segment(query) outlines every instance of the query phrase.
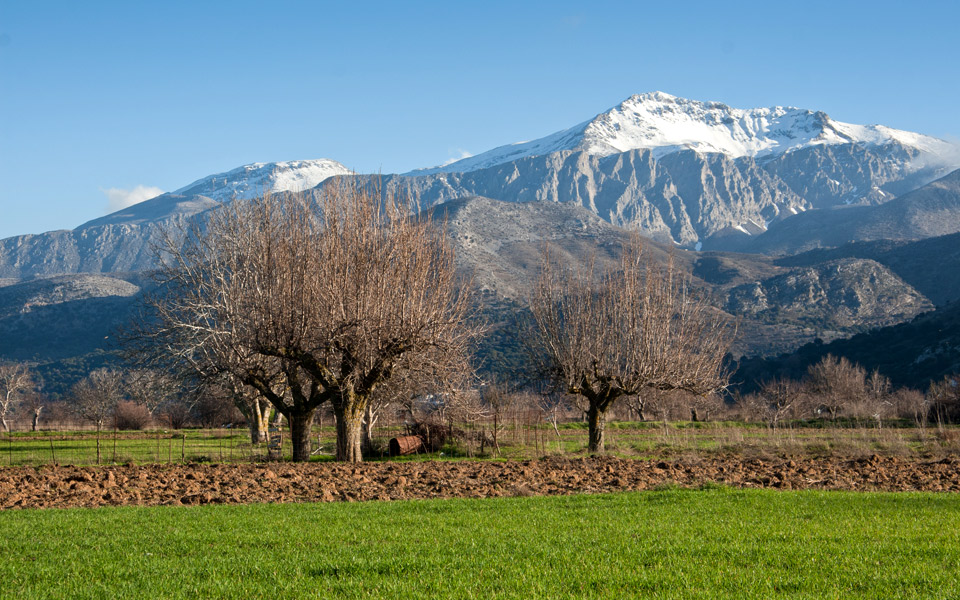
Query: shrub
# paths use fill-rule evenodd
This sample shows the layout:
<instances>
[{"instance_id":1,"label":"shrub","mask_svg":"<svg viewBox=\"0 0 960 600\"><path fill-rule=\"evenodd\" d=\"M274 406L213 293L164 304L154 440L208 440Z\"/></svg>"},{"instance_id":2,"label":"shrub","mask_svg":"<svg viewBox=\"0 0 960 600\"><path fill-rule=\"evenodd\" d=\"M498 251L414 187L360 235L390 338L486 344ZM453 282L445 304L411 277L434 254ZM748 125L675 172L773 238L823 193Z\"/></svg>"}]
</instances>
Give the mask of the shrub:
<instances>
[{"instance_id":1,"label":"shrub","mask_svg":"<svg viewBox=\"0 0 960 600\"><path fill-rule=\"evenodd\" d=\"M140 404L130 401L122 401L118 403L114 412L113 421L114 428L122 430L141 430L147 427L152 421L152 416L146 407Z\"/></svg>"}]
</instances>

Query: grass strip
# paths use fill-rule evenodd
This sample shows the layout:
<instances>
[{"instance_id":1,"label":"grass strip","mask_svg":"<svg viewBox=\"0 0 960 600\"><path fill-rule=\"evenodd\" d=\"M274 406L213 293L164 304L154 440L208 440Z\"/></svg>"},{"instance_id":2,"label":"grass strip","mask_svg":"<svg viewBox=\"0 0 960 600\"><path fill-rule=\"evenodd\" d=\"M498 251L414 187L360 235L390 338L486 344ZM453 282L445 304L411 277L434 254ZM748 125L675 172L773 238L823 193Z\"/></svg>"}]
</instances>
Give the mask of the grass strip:
<instances>
[{"instance_id":1,"label":"grass strip","mask_svg":"<svg viewBox=\"0 0 960 600\"><path fill-rule=\"evenodd\" d=\"M960 598L960 495L713 489L678 490L586 496L327 504L219 506L8 511L0 514L0 598L380 598L541 598L545 597L744 598L795 597Z\"/></svg>"}]
</instances>

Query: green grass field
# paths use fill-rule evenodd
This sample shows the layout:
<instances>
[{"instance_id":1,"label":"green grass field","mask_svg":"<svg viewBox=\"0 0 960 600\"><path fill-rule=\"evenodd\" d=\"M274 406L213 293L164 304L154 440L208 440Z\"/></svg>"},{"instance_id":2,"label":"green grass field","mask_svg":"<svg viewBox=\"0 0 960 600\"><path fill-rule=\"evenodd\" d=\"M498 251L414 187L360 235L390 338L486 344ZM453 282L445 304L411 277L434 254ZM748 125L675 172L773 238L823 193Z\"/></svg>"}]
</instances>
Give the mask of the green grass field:
<instances>
[{"instance_id":1,"label":"green grass field","mask_svg":"<svg viewBox=\"0 0 960 600\"><path fill-rule=\"evenodd\" d=\"M135 508L45 511L32 510L0 512L0 598L303 598L364 597L422 598L659 597L960 598L960 495L745 491L716 488L589 496L375 503Z\"/></svg>"}]
</instances>

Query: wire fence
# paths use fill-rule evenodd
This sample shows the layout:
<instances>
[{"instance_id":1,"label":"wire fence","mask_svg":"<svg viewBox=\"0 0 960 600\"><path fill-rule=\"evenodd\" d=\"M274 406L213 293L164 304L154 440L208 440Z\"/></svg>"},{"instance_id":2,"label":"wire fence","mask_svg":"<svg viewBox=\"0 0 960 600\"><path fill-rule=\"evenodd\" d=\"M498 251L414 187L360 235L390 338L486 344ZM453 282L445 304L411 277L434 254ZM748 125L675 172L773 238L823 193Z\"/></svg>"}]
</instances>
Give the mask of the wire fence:
<instances>
[{"instance_id":1,"label":"wire fence","mask_svg":"<svg viewBox=\"0 0 960 600\"><path fill-rule=\"evenodd\" d=\"M917 427L847 427L789 423L790 427L770 428L762 424L725 421L706 422L613 420L606 427L606 449L616 454L651 458L685 454L749 451L770 454L792 453L854 455L875 453L934 456L960 452L960 427L945 426L934 429ZM292 459L292 445L288 428L271 428L268 440L254 444L246 427L232 428L133 431L70 429L0 433L0 466L87 465L261 462ZM525 459L551 454L579 455L586 452L587 439L586 424L574 414L560 415L513 408L491 418L446 423L440 426L445 433L442 448L417 451L435 458L458 457L495 457ZM403 418L389 416L377 425L372 443L365 450L365 456L375 459L389 456L389 439L415 433ZM329 420L319 419L309 438L315 461L334 456L337 433Z\"/></svg>"},{"instance_id":2,"label":"wire fence","mask_svg":"<svg viewBox=\"0 0 960 600\"><path fill-rule=\"evenodd\" d=\"M222 462L258 462L292 458L292 447L288 433L282 430L270 431L271 440L253 445L249 431L236 429L205 429L196 430L127 432L123 431L102 431L98 433L85 431L59 432L50 431L25 434L15 433L0 437L0 465L13 466L127 464L131 463L144 464ZM333 453L334 441L333 432L316 429L311 440L314 452L319 455Z\"/></svg>"}]
</instances>

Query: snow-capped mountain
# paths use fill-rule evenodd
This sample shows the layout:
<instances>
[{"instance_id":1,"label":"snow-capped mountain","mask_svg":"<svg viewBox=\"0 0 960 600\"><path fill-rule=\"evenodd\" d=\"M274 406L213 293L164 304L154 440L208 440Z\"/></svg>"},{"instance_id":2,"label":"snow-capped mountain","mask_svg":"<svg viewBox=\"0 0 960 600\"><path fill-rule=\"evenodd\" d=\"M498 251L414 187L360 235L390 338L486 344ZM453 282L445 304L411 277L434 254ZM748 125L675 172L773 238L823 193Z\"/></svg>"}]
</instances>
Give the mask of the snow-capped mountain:
<instances>
[{"instance_id":1,"label":"snow-capped mountain","mask_svg":"<svg viewBox=\"0 0 960 600\"><path fill-rule=\"evenodd\" d=\"M221 202L236 199L249 199L266 193L288 191L300 191L313 188L332 176L352 174L349 169L337 161L326 159L308 160L249 164L230 171L205 177L173 192L176 195L189 196L202 195Z\"/></svg>"},{"instance_id":2,"label":"snow-capped mountain","mask_svg":"<svg viewBox=\"0 0 960 600\"><path fill-rule=\"evenodd\" d=\"M738 109L720 103L683 99L659 91L632 96L620 104L586 122L537 140L506 145L444 166L412 171L409 175L421 175L441 172L467 172L491 167L524 158L564 151L581 151L589 155L604 156L648 148L656 159L683 150L692 150L703 153L720 153L732 158L749 157L760 159L814 146L853 144L879 146L895 143L915 149L925 158L925 166L931 161L946 165L960 165L960 149L945 141L925 135L874 125L857 125L835 121L823 112L790 107Z\"/></svg>"},{"instance_id":3,"label":"snow-capped mountain","mask_svg":"<svg viewBox=\"0 0 960 600\"><path fill-rule=\"evenodd\" d=\"M270 192L306 190L321 185L331 176L354 176L369 184L416 195L423 207L474 196L514 202L551 202L581 205L613 225L638 229L647 236L697 251L743 246L743 238L780 235L773 225L806 211L827 211L849 205L881 205L946 175L960 166L958 147L933 137L874 125L854 125L833 120L822 112L780 107L740 110L719 103L688 100L656 92L634 96L590 120L539 140L506 146L439 168L419 170L405 175L355 175L340 163L326 159L252 164L200 179L190 185L83 224L76 229L0 240L0 277L18 278L59 273L133 271L151 268L154 258L148 247L172 228L178 228L220 203ZM893 232L883 233L887 238L908 239ZM955 220L943 214L948 227Z\"/></svg>"}]
</instances>

